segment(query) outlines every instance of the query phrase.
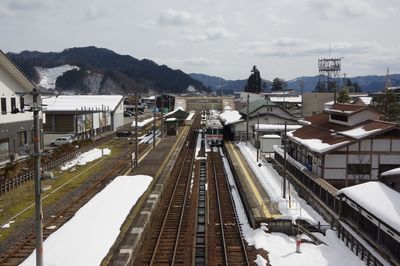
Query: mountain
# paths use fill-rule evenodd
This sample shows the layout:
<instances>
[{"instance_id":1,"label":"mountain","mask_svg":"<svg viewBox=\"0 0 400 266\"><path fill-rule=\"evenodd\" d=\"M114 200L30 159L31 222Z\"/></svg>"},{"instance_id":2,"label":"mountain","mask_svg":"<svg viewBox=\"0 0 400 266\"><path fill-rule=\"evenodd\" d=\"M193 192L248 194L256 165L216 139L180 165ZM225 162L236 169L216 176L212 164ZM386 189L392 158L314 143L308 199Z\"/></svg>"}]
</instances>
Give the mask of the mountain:
<instances>
[{"instance_id":1,"label":"mountain","mask_svg":"<svg viewBox=\"0 0 400 266\"><path fill-rule=\"evenodd\" d=\"M235 92L239 91L243 91L247 83L247 79L239 80L226 80L220 77L206 75L204 74L192 73L188 75L201 82L207 87L214 91L218 94L220 94L221 88L222 86L225 95L226 94L232 94ZM263 80L266 84L267 89L271 84L271 82L267 80Z\"/></svg>"},{"instance_id":2,"label":"mountain","mask_svg":"<svg viewBox=\"0 0 400 266\"><path fill-rule=\"evenodd\" d=\"M191 73L190 75L191 77L200 81L206 86L210 88L215 91L221 90L221 83L224 89L224 93L231 91L235 92L239 91L243 91L248 79L240 80L226 80L222 78L214 76L207 76L209 75ZM375 92L383 90L386 78L386 76L377 76L369 75L367 76L358 76L350 78L353 83L356 82L360 85L362 92ZM296 90L300 92L300 85L303 81L303 92L309 92L314 91L319 79L319 75L315 76L305 76L293 79L287 81L287 88ZM393 86L400 86L400 74L391 74L390 79ZM266 86L264 86L264 90L270 91L271 81L263 80L266 84Z\"/></svg>"},{"instance_id":3,"label":"mountain","mask_svg":"<svg viewBox=\"0 0 400 266\"><path fill-rule=\"evenodd\" d=\"M178 93L185 92L189 86L193 86L197 91L207 91L208 89L200 82L192 78L180 70L174 70L164 65L159 65L152 61L147 59L140 60L128 55L121 55L107 49L90 46L91 47L72 48L66 49L61 52L50 52L24 51L20 53L8 53L8 55L24 72L32 81L39 85L48 89L55 89L61 92L68 93L80 93L111 94L115 93L126 94L137 92L144 92L152 90L160 92L173 92Z\"/></svg>"}]
</instances>

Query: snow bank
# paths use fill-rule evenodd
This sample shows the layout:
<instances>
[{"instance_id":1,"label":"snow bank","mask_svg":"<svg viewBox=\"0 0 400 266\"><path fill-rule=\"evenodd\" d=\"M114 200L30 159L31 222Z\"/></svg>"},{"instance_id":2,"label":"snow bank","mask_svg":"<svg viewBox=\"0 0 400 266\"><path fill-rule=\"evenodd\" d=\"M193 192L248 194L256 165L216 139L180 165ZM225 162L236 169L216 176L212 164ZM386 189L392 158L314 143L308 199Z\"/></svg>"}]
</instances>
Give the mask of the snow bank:
<instances>
[{"instance_id":1,"label":"snow bank","mask_svg":"<svg viewBox=\"0 0 400 266\"><path fill-rule=\"evenodd\" d=\"M89 162L93 161L103 156L104 155L109 155L111 154L111 150L107 148L103 149L94 148L94 149L88 151L80 155L75 159L68 162L61 166L61 170L63 171L73 167L73 166L78 165L84 165Z\"/></svg>"},{"instance_id":2,"label":"snow bank","mask_svg":"<svg viewBox=\"0 0 400 266\"><path fill-rule=\"evenodd\" d=\"M44 265L70 266L71 265L99 265L116 239L120 231L120 227L131 209L152 181L152 177L143 175L135 176L119 176L78 211L73 218L46 239L44 243ZM35 265L36 256L35 251L20 265Z\"/></svg>"},{"instance_id":3,"label":"snow bank","mask_svg":"<svg viewBox=\"0 0 400 266\"><path fill-rule=\"evenodd\" d=\"M140 122L138 122L138 127L142 127L148 124L149 124L149 123L154 121L154 120L153 116L152 118L149 118L144 120ZM132 127L135 127L136 124L134 120L132 123Z\"/></svg>"}]
</instances>

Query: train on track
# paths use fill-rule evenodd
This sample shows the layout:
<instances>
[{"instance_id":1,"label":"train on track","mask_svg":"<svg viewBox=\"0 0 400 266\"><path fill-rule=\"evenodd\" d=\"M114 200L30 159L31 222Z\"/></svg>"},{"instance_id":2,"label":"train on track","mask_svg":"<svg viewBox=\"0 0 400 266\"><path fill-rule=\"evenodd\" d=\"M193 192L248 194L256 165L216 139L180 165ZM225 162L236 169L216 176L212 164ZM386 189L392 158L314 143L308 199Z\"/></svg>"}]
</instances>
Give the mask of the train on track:
<instances>
[{"instance_id":1,"label":"train on track","mask_svg":"<svg viewBox=\"0 0 400 266\"><path fill-rule=\"evenodd\" d=\"M205 127L205 138L208 144L212 146L218 146L223 144L223 126L218 115L215 111L210 111L210 113L206 116Z\"/></svg>"}]
</instances>

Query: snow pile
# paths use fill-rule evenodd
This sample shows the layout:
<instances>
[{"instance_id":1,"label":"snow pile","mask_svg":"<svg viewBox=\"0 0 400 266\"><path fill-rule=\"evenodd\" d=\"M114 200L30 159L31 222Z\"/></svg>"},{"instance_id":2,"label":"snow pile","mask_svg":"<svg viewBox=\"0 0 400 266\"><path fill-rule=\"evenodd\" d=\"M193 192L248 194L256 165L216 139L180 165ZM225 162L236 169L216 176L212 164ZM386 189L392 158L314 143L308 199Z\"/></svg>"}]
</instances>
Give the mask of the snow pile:
<instances>
[{"instance_id":1,"label":"snow pile","mask_svg":"<svg viewBox=\"0 0 400 266\"><path fill-rule=\"evenodd\" d=\"M390 188L384 184L380 182L371 181L369 182L341 189L337 192L337 196L343 194L372 214L384 222L389 225L398 232L400 232L400 193ZM370 197L365 195L374 195Z\"/></svg>"},{"instance_id":2,"label":"snow pile","mask_svg":"<svg viewBox=\"0 0 400 266\"><path fill-rule=\"evenodd\" d=\"M73 218L46 239L44 243L44 259L45 265L56 265L60 266L64 265L68 266L73 265L99 265L113 244L120 232L120 228L130 210L152 181L152 177L143 175L135 176L119 176L78 211ZM35 251L20 265L35 265L36 256Z\"/></svg>"},{"instance_id":3,"label":"snow pile","mask_svg":"<svg viewBox=\"0 0 400 266\"><path fill-rule=\"evenodd\" d=\"M288 136L298 142L309 148L309 149L318 153L323 153L334 149L349 142L350 141L345 141L334 144L323 143L320 139L302 139L294 136L292 132L287 132L287 136Z\"/></svg>"},{"instance_id":4,"label":"snow pile","mask_svg":"<svg viewBox=\"0 0 400 266\"><path fill-rule=\"evenodd\" d=\"M154 121L154 118L150 118L146 119L140 122L138 122L138 127L142 127L148 124L153 121ZM132 123L132 127L135 127L136 124L134 120Z\"/></svg>"},{"instance_id":5,"label":"snow pile","mask_svg":"<svg viewBox=\"0 0 400 266\"><path fill-rule=\"evenodd\" d=\"M337 132L339 133L346 136L352 137L358 139L360 139L370 135L377 132L381 130L380 128L367 131L362 127L364 126L360 126L346 131Z\"/></svg>"},{"instance_id":6,"label":"snow pile","mask_svg":"<svg viewBox=\"0 0 400 266\"><path fill-rule=\"evenodd\" d=\"M79 70L79 67L75 66L67 65L61 65L61 66L50 68L34 67L37 72L39 76L39 80L40 80L38 85L47 89L55 89L55 86L57 78L62 75L66 72L75 69Z\"/></svg>"},{"instance_id":7,"label":"snow pile","mask_svg":"<svg viewBox=\"0 0 400 266\"><path fill-rule=\"evenodd\" d=\"M283 131L285 129L285 125L283 124L254 124L254 130L258 132L258 128L261 131L274 131L279 130ZM287 125L287 130L295 130L300 128L304 125Z\"/></svg>"},{"instance_id":8,"label":"snow pile","mask_svg":"<svg viewBox=\"0 0 400 266\"><path fill-rule=\"evenodd\" d=\"M263 188L269 196L272 202L278 203L279 212L283 215L281 218L288 219L295 221L297 219L307 220L310 224L316 224L324 219L318 214L303 200L298 196L295 190L287 185L287 199L283 198L282 195L283 187L282 189L283 179L269 163L263 162L260 168L256 160L256 151L253 146L248 145L248 146L243 143L236 144L237 145L251 169L256 176ZM290 195L290 200L288 196L288 195Z\"/></svg>"},{"instance_id":9,"label":"snow pile","mask_svg":"<svg viewBox=\"0 0 400 266\"><path fill-rule=\"evenodd\" d=\"M103 149L101 149L95 148L91 150L80 155L75 159L65 163L65 164L61 166L61 170L63 171L73 167L73 166L78 165L84 165L89 162L91 162L103 156L104 155L109 155L111 154L111 150L107 148Z\"/></svg>"},{"instance_id":10,"label":"snow pile","mask_svg":"<svg viewBox=\"0 0 400 266\"><path fill-rule=\"evenodd\" d=\"M242 116L241 116L239 112L235 110L225 110L225 111L219 114L219 116L224 125L228 125L236 122L241 121Z\"/></svg>"},{"instance_id":11,"label":"snow pile","mask_svg":"<svg viewBox=\"0 0 400 266\"><path fill-rule=\"evenodd\" d=\"M193 119L193 118L196 113L194 112L190 112L190 113L186 119L187 120L189 121Z\"/></svg>"},{"instance_id":12,"label":"snow pile","mask_svg":"<svg viewBox=\"0 0 400 266\"><path fill-rule=\"evenodd\" d=\"M355 256L336 235L332 230L326 230L326 236L318 234L319 238L324 241L328 245L316 245L309 243L301 243L301 253L295 253L295 238L279 233L274 233L270 234L265 232L261 229L252 229L249 224L246 214L233 178L233 176L226 158L223 158L224 163L234 200L242 230L244 236L249 245L254 245L256 249L261 248L269 252L269 259L271 264L275 266L285 266L289 265L310 266L348 265L360 266L365 264ZM266 265L264 260L258 256L256 261L257 265ZM269 176L264 176L265 180Z\"/></svg>"}]
</instances>

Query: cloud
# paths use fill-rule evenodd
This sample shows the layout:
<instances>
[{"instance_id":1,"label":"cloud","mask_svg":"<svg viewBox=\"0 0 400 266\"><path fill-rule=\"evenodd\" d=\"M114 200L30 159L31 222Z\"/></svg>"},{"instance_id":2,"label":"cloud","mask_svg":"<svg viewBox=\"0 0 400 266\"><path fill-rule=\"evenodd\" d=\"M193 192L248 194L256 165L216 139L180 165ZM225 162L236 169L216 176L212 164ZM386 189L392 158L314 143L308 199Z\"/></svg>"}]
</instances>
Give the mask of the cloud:
<instances>
[{"instance_id":1,"label":"cloud","mask_svg":"<svg viewBox=\"0 0 400 266\"><path fill-rule=\"evenodd\" d=\"M219 28L213 28L207 29L205 33L201 34L187 34L181 38L176 40L165 40L158 42L156 46L160 47L169 48L192 43L198 43L210 41L214 41L222 39L231 38L235 35L226 29L221 27Z\"/></svg>"},{"instance_id":2,"label":"cloud","mask_svg":"<svg viewBox=\"0 0 400 266\"><path fill-rule=\"evenodd\" d=\"M370 4L365 0L337 0L333 1L329 0L310 0L309 4L311 8L317 12L324 18L328 19L347 18L356 18L365 16L370 15L375 15L376 13Z\"/></svg>"},{"instance_id":3,"label":"cloud","mask_svg":"<svg viewBox=\"0 0 400 266\"><path fill-rule=\"evenodd\" d=\"M156 62L160 64L164 64L171 65L180 66L184 65L189 66L187 65L194 66L204 66L209 65L215 63L215 60L209 58L199 57L195 57L193 58L186 58L182 59L172 58L166 59L168 58L160 58L152 59Z\"/></svg>"},{"instance_id":4,"label":"cloud","mask_svg":"<svg viewBox=\"0 0 400 266\"><path fill-rule=\"evenodd\" d=\"M100 8L96 6L91 6L86 10L85 14L85 18L90 21L90 20L94 20L105 16L109 13L108 12L106 9Z\"/></svg>"},{"instance_id":5,"label":"cloud","mask_svg":"<svg viewBox=\"0 0 400 266\"><path fill-rule=\"evenodd\" d=\"M201 22L201 18L198 16L193 15L187 12L182 10L167 9L162 11L158 18L158 22L160 26L186 26L195 23Z\"/></svg>"},{"instance_id":6,"label":"cloud","mask_svg":"<svg viewBox=\"0 0 400 266\"><path fill-rule=\"evenodd\" d=\"M41 8L45 6L53 3L53 0L13 0L8 2L10 3L7 5L8 9L13 10L28 10L37 9Z\"/></svg>"},{"instance_id":7,"label":"cloud","mask_svg":"<svg viewBox=\"0 0 400 266\"><path fill-rule=\"evenodd\" d=\"M329 47L331 47L332 55L341 57L351 55L366 55L371 53L380 54L384 51L375 43L369 42L335 42L331 43L314 41L296 38L281 38L276 40L252 42L245 43L240 46L239 53L257 55L255 56L274 57L289 57L320 56L324 56L329 54Z\"/></svg>"}]
</instances>

